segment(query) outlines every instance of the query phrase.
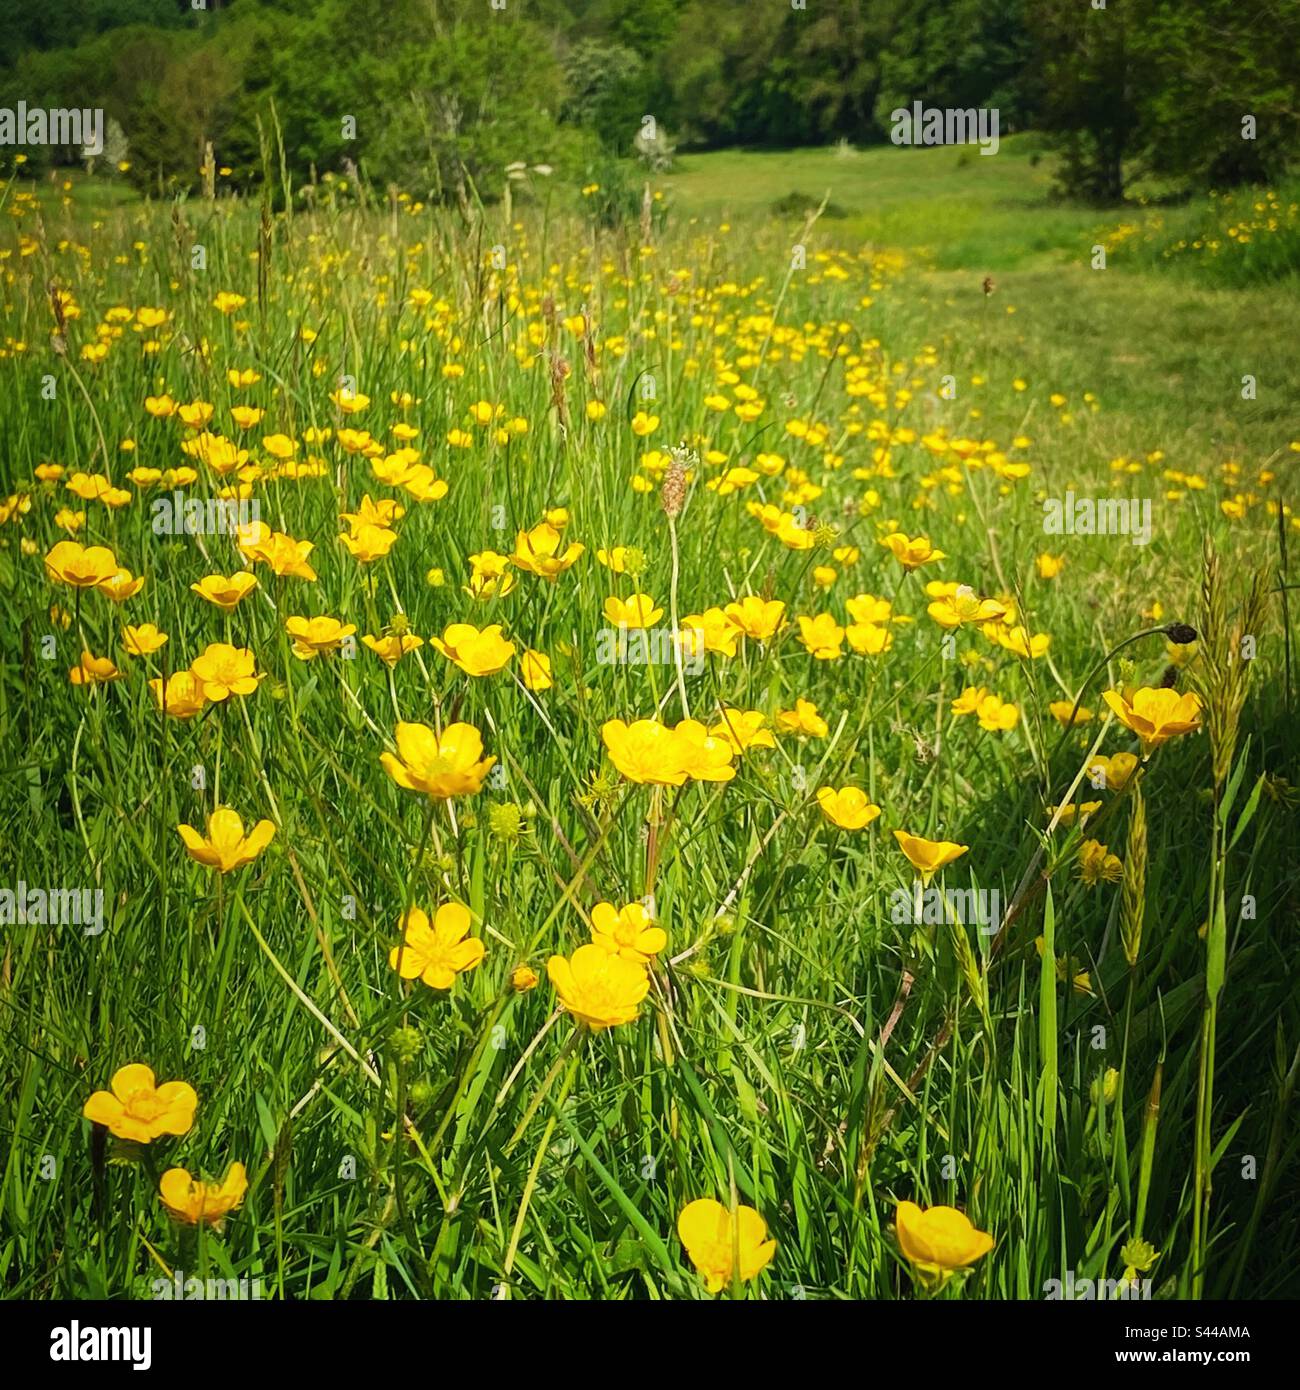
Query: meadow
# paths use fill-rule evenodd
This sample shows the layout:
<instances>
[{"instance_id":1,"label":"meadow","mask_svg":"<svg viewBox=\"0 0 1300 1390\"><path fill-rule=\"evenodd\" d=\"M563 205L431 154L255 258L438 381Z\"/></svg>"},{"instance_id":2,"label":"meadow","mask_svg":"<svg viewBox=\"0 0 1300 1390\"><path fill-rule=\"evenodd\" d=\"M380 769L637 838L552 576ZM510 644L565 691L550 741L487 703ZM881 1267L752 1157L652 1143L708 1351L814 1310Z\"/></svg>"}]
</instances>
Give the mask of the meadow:
<instances>
[{"instance_id":1,"label":"meadow","mask_svg":"<svg viewBox=\"0 0 1300 1390\"><path fill-rule=\"evenodd\" d=\"M0 188L0 588L4 601L0 790L0 1285L8 1298L149 1297L175 1276L253 1280L272 1298L1041 1299L1102 1282L1113 1298L1296 1296L1297 882L1292 483L1300 447L1295 200L1280 189L1249 213L1216 199L1110 215L1050 201L1051 163L1021 136L992 158L896 149L688 155L611 217L602 190L523 170L507 204L453 211L336 178L287 190L268 156L268 195L145 203L79 174ZM1045 524L1083 501L1126 533Z\"/></svg>"}]
</instances>

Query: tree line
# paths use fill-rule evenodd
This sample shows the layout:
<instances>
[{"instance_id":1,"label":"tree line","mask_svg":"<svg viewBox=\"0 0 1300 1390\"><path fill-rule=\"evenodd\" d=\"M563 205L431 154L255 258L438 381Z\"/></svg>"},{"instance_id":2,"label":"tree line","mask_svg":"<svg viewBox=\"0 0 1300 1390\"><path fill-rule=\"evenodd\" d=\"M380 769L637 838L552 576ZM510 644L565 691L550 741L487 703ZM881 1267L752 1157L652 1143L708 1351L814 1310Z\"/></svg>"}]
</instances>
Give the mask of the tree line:
<instances>
[{"instance_id":1,"label":"tree line","mask_svg":"<svg viewBox=\"0 0 1300 1390\"><path fill-rule=\"evenodd\" d=\"M1134 178L1155 174L1187 188L1270 181L1288 172L1300 148L1300 0L836 0L203 0L93 0L73 6L32 6L28 0L0 0L0 105L103 107L115 140L105 165L153 192L202 186L208 143L231 186L255 184L264 169L269 129L295 179L360 170L371 180L445 197L469 184L483 197L499 196L512 163L576 172L597 160L645 152L647 128L660 148L795 147L845 141L860 145L889 139L891 111L918 101L935 108L996 108L1002 131L1038 129L1058 147L1064 192L1100 202L1118 201Z\"/></svg>"}]
</instances>

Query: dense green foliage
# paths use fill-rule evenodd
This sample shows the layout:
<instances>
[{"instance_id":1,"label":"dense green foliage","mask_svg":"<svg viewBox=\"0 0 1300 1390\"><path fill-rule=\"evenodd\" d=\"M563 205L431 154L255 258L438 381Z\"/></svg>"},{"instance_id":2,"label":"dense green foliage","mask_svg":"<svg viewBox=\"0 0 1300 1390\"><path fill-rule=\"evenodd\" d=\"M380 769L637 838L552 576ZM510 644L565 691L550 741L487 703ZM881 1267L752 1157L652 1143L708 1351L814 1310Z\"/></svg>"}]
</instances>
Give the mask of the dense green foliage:
<instances>
[{"instance_id":1,"label":"dense green foliage","mask_svg":"<svg viewBox=\"0 0 1300 1390\"><path fill-rule=\"evenodd\" d=\"M379 7L367 0L235 0L194 11L186 0L109 0L49 11L0 0L0 105L102 106L125 135L129 179L149 191L200 187L207 142L234 187L259 181L267 151L302 183L316 173L360 170L378 185L393 183L436 198L499 197L507 164L544 162L583 180L598 156L726 146L793 147L848 141L859 146L889 139L892 111L917 101L939 108L994 108L1003 133L1033 127L1047 131L1063 153L1064 191L1104 202L1119 201L1135 176L1158 175L1183 189L1275 180L1289 169L1300 139L1300 0L1270 0L1248 6L1224 0L1011 0L994 7L971 0L773 0L761 4L668 0L396 0ZM651 115L656 139L637 144Z\"/></svg>"}]
</instances>

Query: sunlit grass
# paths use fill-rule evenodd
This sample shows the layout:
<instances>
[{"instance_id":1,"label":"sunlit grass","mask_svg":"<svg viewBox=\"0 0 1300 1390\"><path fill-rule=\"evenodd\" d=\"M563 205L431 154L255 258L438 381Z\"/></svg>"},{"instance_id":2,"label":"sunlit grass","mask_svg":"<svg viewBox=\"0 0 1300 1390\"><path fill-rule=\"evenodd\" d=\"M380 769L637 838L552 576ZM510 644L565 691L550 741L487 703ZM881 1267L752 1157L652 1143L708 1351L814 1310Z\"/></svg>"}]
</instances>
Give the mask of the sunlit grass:
<instances>
[{"instance_id":1,"label":"sunlit grass","mask_svg":"<svg viewBox=\"0 0 1300 1390\"><path fill-rule=\"evenodd\" d=\"M1128 859L1133 794L1076 783L1091 751L1141 750L1101 700L1104 689L1160 685L1174 659L1159 631L1104 659L1133 634L1176 621L1201 625L1202 538L1216 538L1234 614L1257 565L1278 574L1290 467L1284 298L1208 291L1161 275L1094 273L1067 250L1092 214L1038 220L1044 173L989 159L1001 186L991 226L1006 258L979 261L938 151L816 157L846 170L843 219L773 220L769 204L793 188L821 198L820 168L743 156L669 179L667 231L595 230L566 194L470 225L406 201L368 212L335 190L291 219L233 202L86 209L7 188L0 430L4 640L1 883L103 888L106 931L11 922L3 930L0 1268L13 1295L142 1295L167 1271L262 1279L268 1293L300 1297L705 1297L676 1220L699 1197L757 1208L778 1248L748 1296L1041 1298L1050 1279L1121 1279L1140 1235L1156 1293L1293 1293L1295 1229L1271 1204L1296 1146L1286 1112L1294 1070L1294 738L1283 609L1272 595L1253 661L1234 794L1215 838L1205 733L1161 745L1141 778L1146 815L1145 921L1138 967L1124 958L1118 883L1083 881L1077 851L1091 837ZM198 432L144 402L212 405L210 429L248 450L247 490L270 529L313 544L314 582L250 562L228 535L155 535L151 503L175 489L128 473L193 467L186 498L235 484L180 447ZM636 1020L591 1033L557 1010L546 962L589 941L592 908L644 901L666 935ZM600 661L605 599L640 593L664 610L659 627L751 594L785 603L783 629L705 658L703 672ZM733 780L653 788L620 778L607 753L606 721L682 717L718 725L725 707L762 713L773 746L746 750ZM1227 841L1228 965L1218 1018L1208 1267L1193 1258L1192 1174L1212 845ZM401 722L474 725L496 765L477 791L434 803L398 785L379 763ZM81 1117L86 1100L132 1061L198 1091L194 1128L128 1151ZM1006 929L897 920L917 881L893 830L967 846L934 884L998 892ZM391 968L405 910L463 903L486 954L443 991ZM995 1244L942 1284L904 1259L893 1228L899 1201L958 1206ZM149 687L221 641L253 652L261 683L184 719L161 717ZM66 510L86 513L75 540L107 547L145 586L122 604L52 583L43 568ZM1153 539L1044 535L1042 501L1066 493L1151 501ZM974 625L946 634L927 611L936 579L998 599L1050 647L1024 659ZM249 1191L219 1230L170 1222L157 1195L166 1166L217 1181L238 1160ZM188 857L179 833L224 805L276 832L250 864L221 876ZM888 601L886 651L818 660L800 640L800 615L849 626L860 594ZM585 548L552 582L515 562L473 598L470 555L528 555L517 536L556 511L563 544ZM391 459L401 424L446 490L385 484L338 432L367 429ZM516 652L498 673L471 677L432 645L458 622L500 626ZM402 504L388 555L362 564L336 538L365 495ZM301 615L355 624L355 645L299 660L284 620ZM833 826L814 794L850 785L882 810L863 830ZM226 615L190 586L249 564L260 585ZM966 687L985 687L1018 712L1001 732L953 709ZM881 538L925 535L948 557L905 572ZM94 688L68 681L83 649L113 659L123 678ZM1103 805L1086 828L1050 822L1070 786ZM78 470L132 493L120 508L67 489ZM170 640L148 657L124 649L123 624L154 623ZM390 671L361 638L423 637ZM1094 719L1065 735L1048 705L1079 696ZM824 734L779 728L800 698L815 703ZM550 689L525 687L524 650L550 658ZM1159 1074L1159 1112L1143 1159L1143 1115ZM766 530L752 503L786 515L783 532ZM902 168L934 162L933 194ZM670 529L664 487L686 491ZM596 558L632 547L628 573ZM932 195L934 240L914 235ZM241 430L232 406L265 412Z\"/></svg>"}]
</instances>

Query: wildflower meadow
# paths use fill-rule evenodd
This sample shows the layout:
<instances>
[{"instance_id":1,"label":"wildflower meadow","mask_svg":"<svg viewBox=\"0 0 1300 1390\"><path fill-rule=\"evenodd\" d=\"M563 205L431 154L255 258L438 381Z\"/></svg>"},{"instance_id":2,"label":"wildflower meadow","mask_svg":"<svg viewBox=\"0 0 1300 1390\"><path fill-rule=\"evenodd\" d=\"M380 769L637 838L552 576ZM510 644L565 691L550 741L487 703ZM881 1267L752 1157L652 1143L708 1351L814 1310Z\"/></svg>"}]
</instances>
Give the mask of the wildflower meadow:
<instances>
[{"instance_id":1,"label":"wildflower meadow","mask_svg":"<svg viewBox=\"0 0 1300 1390\"><path fill-rule=\"evenodd\" d=\"M815 147L504 161L498 190L371 178L364 163L301 163L271 103L244 171L206 140L192 186L136 186L100 158L42 165L0 150L0 1042L0 1287L12 1301L241 1299L280 1300L1250 1301L1296 1297L1297 869L1296 605L1297 189L1284 178L1182 203L1052 201L1064 156L1031 133L1002 132L998 148Z\"/></svg>"}]
</instances>

